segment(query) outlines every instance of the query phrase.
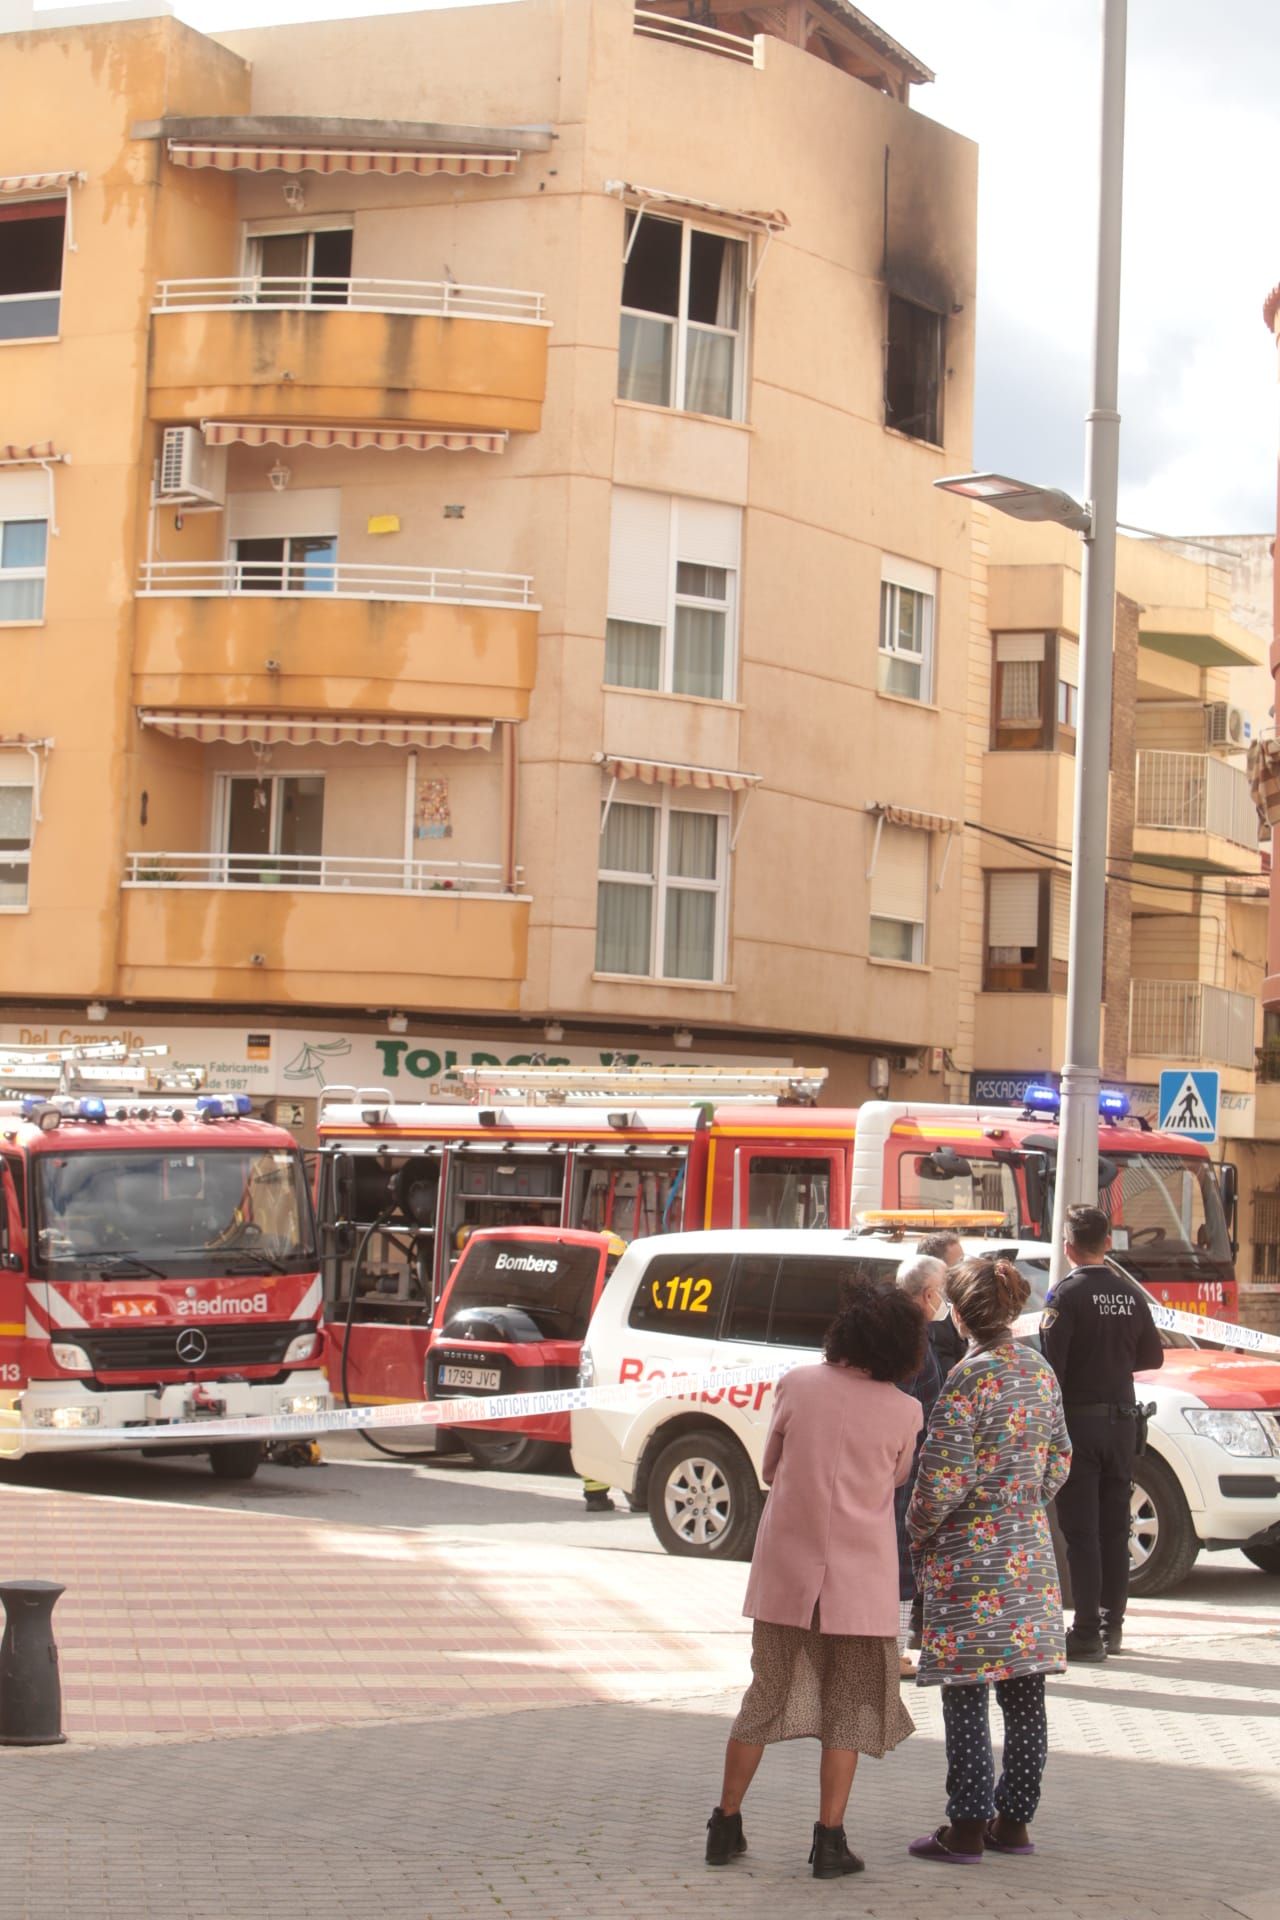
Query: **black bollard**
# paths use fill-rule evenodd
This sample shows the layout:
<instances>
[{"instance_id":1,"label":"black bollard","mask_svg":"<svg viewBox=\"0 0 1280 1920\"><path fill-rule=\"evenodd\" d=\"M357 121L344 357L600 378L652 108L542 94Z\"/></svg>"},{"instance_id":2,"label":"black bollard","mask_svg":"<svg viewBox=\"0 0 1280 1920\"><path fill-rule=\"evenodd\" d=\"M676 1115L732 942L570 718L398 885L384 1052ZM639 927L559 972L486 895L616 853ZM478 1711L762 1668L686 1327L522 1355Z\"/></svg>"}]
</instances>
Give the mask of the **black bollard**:
<instances>
[{"instance_id":1,"label":"black bollard","mask_svg":"<svg viewBox=\"0 0 1280 1920\"><path fill-rule=\"evenodd\" d=\"M0 1647L0 1746L33 1746L65 1743L61 1725L61 1695L58 1655L52 1629L52 1609L66 1589L60 1584L42 1580L12 1580L0 1582L0 1600L5 1608L6 1624Z\"/></svg>"}]
</instances>

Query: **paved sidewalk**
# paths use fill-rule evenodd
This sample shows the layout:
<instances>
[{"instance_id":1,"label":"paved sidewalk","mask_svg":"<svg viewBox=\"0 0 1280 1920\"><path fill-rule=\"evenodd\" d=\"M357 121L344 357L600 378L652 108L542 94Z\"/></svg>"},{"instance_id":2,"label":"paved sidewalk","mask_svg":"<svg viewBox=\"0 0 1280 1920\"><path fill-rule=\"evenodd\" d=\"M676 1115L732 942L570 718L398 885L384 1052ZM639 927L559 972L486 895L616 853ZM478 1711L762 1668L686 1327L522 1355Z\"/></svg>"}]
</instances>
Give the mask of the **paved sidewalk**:
<instances>
[{"instance_id":1,"label":"paved sidewalk","mask_svg":"<svg viewBox=\"0 0 1280 1920\"><path fill-rule=\"evenodd\" d=\"M813 1884L804 1865L815 1800L816 1750L808 1743L769 1752L746 1813L751 1852L720 1875L701 1866L702 1825L716 1796L722 1742L746 1672L747 1640L738 1612L744 1570L637 1554L474 1541L0 1488L0 1569L67 1579L58 1621L70 1746L0 1753L0 1920L368 1920L612 1920L612 1916L766 1920L804 1900L895 1920L1056 1916L1058 1920L1280 1920L1276 1841L1280 1616L1260 1605L1216 1611L1178 1597L1137 1610L1132 1656L1051 1682L1052 1758L1033 1861L990 1859L964 1874L908 1862L904 1842L940 1818L943 1770L937 1697L911 1692L919 1734L882 1763L863 1763L849 1826L869 1872L839 1889Z\"/></svg>"}]
</instances>

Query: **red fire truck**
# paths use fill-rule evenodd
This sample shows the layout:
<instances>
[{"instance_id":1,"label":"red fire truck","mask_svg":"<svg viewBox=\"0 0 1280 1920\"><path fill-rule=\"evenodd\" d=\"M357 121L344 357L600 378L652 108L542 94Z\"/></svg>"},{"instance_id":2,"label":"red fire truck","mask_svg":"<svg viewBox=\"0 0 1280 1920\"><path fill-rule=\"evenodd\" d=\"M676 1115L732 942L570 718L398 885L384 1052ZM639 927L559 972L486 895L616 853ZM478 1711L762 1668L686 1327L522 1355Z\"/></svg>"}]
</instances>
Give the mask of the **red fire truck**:
<instances>
[{"instance_id":1,"label":"red fire truck","mask_svg":"<svg viewBox=\"0 0 1280 1920\"><path fill-rule=\"evenodd\" d=\"M300 1150L286 1131L249 1118L247 1098L191 1093L191 1076L172 1076L106 1042L83 1048L6 1050L0 1054L0 1457L39 1450L42 1434L75 1431L128 1427L151 1435L170 1423L226 1416L321 1413L331 1404L322 1362L321 1294L312 1208ZM229 1479L251 1478L263 1454L258 1441L193 1444L146 1450L207 1453L214 1473Z\"/></svg>"},{"instance_id":2,"label":"red fire truck","mask_svg":"<svg viewBox=\"0 0 1280 1920\"><path fill-rule=\"evenodd\" d=\"M330 1088L321 1106L319 1195L332 1380L352 1403L421 1398L426 1350L439 1299L467 1236L477 1228L540 1226L613 1232L621 1238L703 1227L840 1227L874 1208L995 1212L1013 1238L1046 1239L1051 1230L1058 1122L1048 1103L1023 1110L874 1102L852 1111L818 1107L822 1071L467 1069L459 1087L467 1104L393 1104L381 1089ZM1110 1096L1099 1134L1103 1199L1115 1223L1117 1249L1132 1273L1167 1303L1233 1318L1235 1289L1228 1219L1233 1168L1221 1184L1202 1145L1148 1131L1120 1112L1123 1096Z\"/></svg>"}]
</instances>

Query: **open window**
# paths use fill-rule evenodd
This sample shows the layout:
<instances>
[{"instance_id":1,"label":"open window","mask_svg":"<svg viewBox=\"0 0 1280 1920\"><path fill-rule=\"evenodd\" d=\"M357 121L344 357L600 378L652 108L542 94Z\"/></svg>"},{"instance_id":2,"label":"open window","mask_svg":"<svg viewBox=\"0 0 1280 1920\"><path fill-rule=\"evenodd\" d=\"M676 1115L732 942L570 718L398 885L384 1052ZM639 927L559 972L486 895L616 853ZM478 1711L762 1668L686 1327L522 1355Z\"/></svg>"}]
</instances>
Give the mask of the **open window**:
<instances>
[{"instance_id":1,"label":"open window","mask_svg":"<svg viewBox=\"0 0 1280 1920\"><path fill-rule=\"evenodd\" d=\"M31 853L35 819L35 789L31 758L25 750L0 753L0 912L22 912L28 909Z\"/></svg>"},{"instance_id":2,"label":"open window","mask_svg":"<svg viewBox=\"0 0 1280 1920\"><path fill-rule=\"evenodd\" d=\"M255 233L247 237L247 272L255 279L254 303L272 305L345 306L350 303L353 232L350 226Z\"/></svg>"},{"instance_id":3,"label":"open window","mask_svg":"<svg viewBox=\"0 0 1280 1920\"><path fill-rule=\"evenodd\" d=\"M226 854L227 884L318 885L322 875L324 779L320 774L271 774L221 775L221 850Z\"/></svg>"},{"instance_id":4,"label":"open window","mask_svg":"<svg viewBox=\"0 0 1280 1920\"><path fill-rule=\"evenodd\" d=\"M941 409L944 365L944 316L896 295L889 295L885 371L885 424L919 440L940 446L942 439Z\"/></svg>"},{"instance_id":5,"label":"open window","mask_svg":"<svg viewBox=\"0 0 1280 1920\"><path fill-rule=\"evenodd\" d=\"M0 342L56 338L59 332L67 205L65 194L52 199L20 200L8 205L0 203Z\"/></svg>"},{"instance_id":6,"label":"open window","mask_svg":"<svg viewBox=\"0 0 1280 1920\"><path fill-rule=\"evenodd\" d=\"M995 750L1054 750L1074 753L1078 712L1079 644L1069 637L1040 633L999 633L994 636L992 743Z\"/></svg>"},{"instance_id":7,"label":"open window","mask_svg":"<svg viewBox=\"0 0 1280 1920\"><path fill-rule=\"evenodd\" d=\"M627 217L627 246L622 289L618 397L728 419L742 418L743 344L747 272L747 243L739 238L645 211L631 211Z\"/></svg>"},{"instance_id":8,"label":"open window","mask_svg":"<svg viewBox=\"0 0 1280 1920\"><path fill-rule=\"evenodd\" d=\"M991 872L986 875L987 894L984 990L991 992L1065 992L1069 932L1070 876L1065 871L1025 870L1017 872Z\"/></svg>"},{"instance_id":9,"label":"open window","mask_svg":"<svg viewBox=\"0 0 1280 1920\"><path fill-rule=\"evenodd\" d=\"M934 634L937 580L936 570L896 556L882 556L882 573L877 685L881 692L926 703L932 702L934 673Z\"/></svg>"}]
</instances>

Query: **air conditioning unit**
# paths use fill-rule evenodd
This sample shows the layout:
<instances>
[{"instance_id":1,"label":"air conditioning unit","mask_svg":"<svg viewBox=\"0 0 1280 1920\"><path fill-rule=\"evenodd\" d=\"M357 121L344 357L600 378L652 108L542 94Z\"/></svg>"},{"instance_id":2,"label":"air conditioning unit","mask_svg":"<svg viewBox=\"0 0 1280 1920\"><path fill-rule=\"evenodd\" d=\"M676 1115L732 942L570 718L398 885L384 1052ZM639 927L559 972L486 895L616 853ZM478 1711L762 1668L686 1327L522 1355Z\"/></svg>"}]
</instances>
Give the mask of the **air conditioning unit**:
<instances>
[{"instance_id":1,"label":"air conditioning unit","mask_svg":"<svg viewBox=\"0 0 1280 1920\"><path fill-rule=\"evenodd\" d=\"M1250 721L1244 711L1223 701L1208 703L1204 708L1206 744L1211 747L1242 748L1248 745L1252 730Z\"/></svg>"},{"instance_id":2,"label":"air conditioning unit","mask_svg":"<svg viewBox=\"0 0 1280 1920\"><path fill-rule=\"evenodd\" d=\"M226 491L225 481L226 461L225 449L208 449L199 428L190 425L164 428L157 484L157 499L166 502L194 502L220 505L225 503Z\"/></svg>"}]
</instances>

